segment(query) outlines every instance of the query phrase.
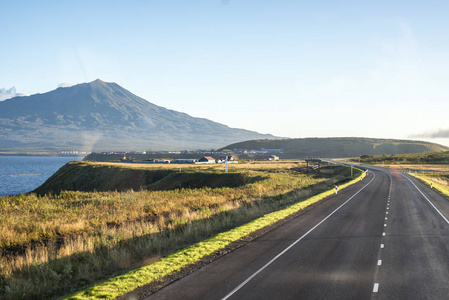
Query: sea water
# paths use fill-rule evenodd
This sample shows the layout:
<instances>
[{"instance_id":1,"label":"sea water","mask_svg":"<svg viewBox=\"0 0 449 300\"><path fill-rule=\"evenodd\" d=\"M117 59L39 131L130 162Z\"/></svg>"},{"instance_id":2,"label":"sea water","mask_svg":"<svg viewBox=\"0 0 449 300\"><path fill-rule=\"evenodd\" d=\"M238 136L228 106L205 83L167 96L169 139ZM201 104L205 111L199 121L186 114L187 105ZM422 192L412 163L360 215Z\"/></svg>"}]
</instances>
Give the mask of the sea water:
<instances>
[{"instance_id":1,"label":"sea water","mask_svg":"<svg viewBox=\"0 0 449 300\"><path fill-rule=\"evenodd\" d=\"M60 168L68 162L82 159L78 157L59 157L37 156L0 156L0 196L23 194L32 191L41 185Z\"/></svg>"}]
</instances>

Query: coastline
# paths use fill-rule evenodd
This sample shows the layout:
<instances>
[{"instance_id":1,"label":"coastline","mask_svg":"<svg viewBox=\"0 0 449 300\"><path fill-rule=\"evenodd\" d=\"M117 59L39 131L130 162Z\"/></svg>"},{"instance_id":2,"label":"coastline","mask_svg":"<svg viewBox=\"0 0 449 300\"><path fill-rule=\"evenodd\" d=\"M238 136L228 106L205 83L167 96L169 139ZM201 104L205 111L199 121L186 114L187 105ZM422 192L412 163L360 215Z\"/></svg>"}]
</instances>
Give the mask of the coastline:
<instances>
[{"instance_id":1,"label":"coastline","mask_svg":"<svg viewBox=\"0 0 449 300\"><path fill-rule=\"evenodd\" d=\"M13 196L30 193L41 185L67 163L73 161L81 160L82 158L75 156L58 156L36 155L0 155L0 164L3 166L0 170L0 197L4 197Z\"/></svg>"}]
</instances>

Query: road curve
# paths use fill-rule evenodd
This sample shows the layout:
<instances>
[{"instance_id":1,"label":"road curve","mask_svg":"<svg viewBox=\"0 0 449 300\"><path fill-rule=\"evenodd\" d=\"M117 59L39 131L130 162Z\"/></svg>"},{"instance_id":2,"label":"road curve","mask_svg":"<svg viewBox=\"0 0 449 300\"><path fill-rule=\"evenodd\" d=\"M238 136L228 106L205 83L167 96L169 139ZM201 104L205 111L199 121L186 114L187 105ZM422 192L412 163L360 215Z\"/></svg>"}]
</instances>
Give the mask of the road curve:
<instances>
[{"instance_id":1,"label":"road curve","mask_svg":"<svg viewBox=\"0 0 449 300\"><path fill-rule=\"evenodd\" d=\"M410 176L395 172L390 173L373 169L363 181L342 191L310 210L276 228L264 235L160 290L144 299L326 299L448 299L449 289L447 282L449 275L449 202L432 189Z\"/></svg>"}]
</instances>

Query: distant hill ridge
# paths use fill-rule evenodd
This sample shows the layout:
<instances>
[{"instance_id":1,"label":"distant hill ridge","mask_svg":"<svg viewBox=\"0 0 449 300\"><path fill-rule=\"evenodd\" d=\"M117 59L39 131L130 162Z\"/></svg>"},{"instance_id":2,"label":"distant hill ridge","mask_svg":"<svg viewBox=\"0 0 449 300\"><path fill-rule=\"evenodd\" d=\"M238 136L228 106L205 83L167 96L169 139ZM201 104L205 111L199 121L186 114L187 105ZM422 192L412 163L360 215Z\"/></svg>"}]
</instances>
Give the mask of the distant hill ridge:
<instances>
[{"instance_id":1,"label":"distant hill ridge","mask_svg":"<svg viewBox=\"0 0 449 300\"><path fill-rule=\"evenodd\" d=\"M400 153L419 153L445 151L449 150L449 148L438 144L420 141L402 140L368 138L346 137L344 138L309 138L289 139L267 140L253 140L231 144L221 149L222 150L227 149L231 150L236 149L283 149L284 153L278 155L283 158L291 158L320 157L324 158L353 157L359 157L363 155L402 154Z\"/></svg>"},{"instance_id":2,"label":"distant hill ridge","mask_svg":"<svg viewBox=\"0 0 449 300\"><path fill-rule=\"evenodd\" d=\"M155 105L137 96L115 83L108 83L98 79L92 82L80 84L69 87L61 87L50 92L23 97L17 97L0 102L0 126L4 129L0 133L0 151L55 150L82 150L89 151L114 150L118 151L139 150L154 150L204 148L217 148L230 143L252 139L275 139L275 136L242 129L237 129L202 118L196 118L186 114Z\"/></svg>"}]
</instances>

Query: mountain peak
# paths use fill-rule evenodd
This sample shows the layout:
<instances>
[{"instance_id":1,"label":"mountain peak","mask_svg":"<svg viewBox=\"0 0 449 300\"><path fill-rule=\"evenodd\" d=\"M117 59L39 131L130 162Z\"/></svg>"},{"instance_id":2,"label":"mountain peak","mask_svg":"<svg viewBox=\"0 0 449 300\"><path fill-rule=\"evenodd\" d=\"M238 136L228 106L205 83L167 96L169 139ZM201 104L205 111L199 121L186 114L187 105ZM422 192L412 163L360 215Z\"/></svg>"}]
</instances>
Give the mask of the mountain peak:
<instances>
[{"instance_id":1,"label":"mountain peak","mask_svg":"<svg viewBox=\"0 0 449 300\"><path fill-rule=\"evenodd\" d=\"M96 79L96 80L86 83L87 85L92 86L106 86L112 83L104 82L104 81L100 79Z\"/></svg>"},{"instance_id":2,"label":"mountain peak","mask_svg":"<svg viewBox=\"0 0 449 300\"><path fill-rule=\"evenodd\" d=\"M100 79L97 79L89 83L94 84L103 84L107 83L105 82Z\"/></svg>"}]
</instances>

